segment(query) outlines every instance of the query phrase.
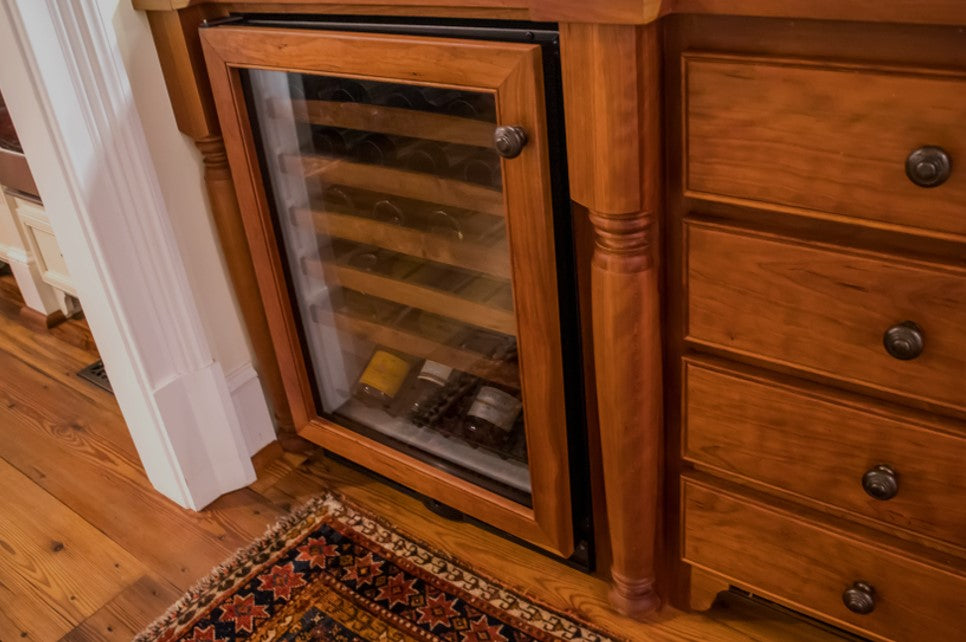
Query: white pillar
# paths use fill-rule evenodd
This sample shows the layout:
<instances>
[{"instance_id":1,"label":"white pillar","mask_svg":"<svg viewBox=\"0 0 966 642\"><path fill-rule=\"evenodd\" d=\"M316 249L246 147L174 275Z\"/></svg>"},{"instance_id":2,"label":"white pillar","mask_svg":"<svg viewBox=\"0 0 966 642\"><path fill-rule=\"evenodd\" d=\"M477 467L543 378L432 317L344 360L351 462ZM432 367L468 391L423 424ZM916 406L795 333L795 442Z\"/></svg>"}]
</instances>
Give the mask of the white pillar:
<instances>
[{"instance_id":1,"label":"white pillar","mask_svg":"<svg viewBox=\"0 0 966 642\"><path fill-rule=\"evenodd\" d=\"M221 363L215 361L189 284L119 52L110 12L93 0L0 0L0 82L37 184L125 418L149 478L158 490L185 507L200 508L224 493L254 481L250 455Z\"/></svg>"}]
</instances>

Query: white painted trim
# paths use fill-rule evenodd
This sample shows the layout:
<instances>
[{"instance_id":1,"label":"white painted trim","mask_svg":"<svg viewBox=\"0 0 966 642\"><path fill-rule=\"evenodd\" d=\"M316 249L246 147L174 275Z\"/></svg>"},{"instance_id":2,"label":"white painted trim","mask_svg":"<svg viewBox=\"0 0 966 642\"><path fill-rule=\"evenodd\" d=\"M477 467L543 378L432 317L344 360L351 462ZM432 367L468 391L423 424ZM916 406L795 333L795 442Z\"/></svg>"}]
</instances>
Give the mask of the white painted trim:
<instances>
[{"instance_id":1,"label":"white painted trim","mask_svg":"<svg viewBox=\"0 0 966 642\"><path fill-rule=\"evenodd\" d=\"M248 453L252 456L277 438L261 384L256 371L250 362L225 375L233 403L239 418Z\"/></svg>"},{"instance_id":2,"label":"white painted trim","mask_svg":"<svg viewBox=\"0 0 966 642\"><path fill-rule=\"evenodd\" d=\"M28 254L24 248L11 245L0 245L0 260L1 260L9 264L14 262L29 266L33 263L33 259Z\"/></svg>"},{"instance_id":3,"label":"white painted trim","mask_svg":"<svg viewBox=\"0 0 966 642\"><path fill-rule=\"evenodd\" d=\"M248 447L224 371L213 359L177 247L111 23L111 4L92 0L0 0L0 82L46 208L147 475L158 490L183 506L199 509L220 495L255 480Z\"/></svg>"}]
</instances>

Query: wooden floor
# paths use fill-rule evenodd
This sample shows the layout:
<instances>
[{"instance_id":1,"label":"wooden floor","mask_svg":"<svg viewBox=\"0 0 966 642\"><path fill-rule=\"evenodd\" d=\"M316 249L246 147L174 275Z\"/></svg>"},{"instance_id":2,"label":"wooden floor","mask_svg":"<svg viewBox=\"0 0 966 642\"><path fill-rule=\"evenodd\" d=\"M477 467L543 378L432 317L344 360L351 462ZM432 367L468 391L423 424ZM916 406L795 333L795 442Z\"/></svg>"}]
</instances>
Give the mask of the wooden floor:
<instances>
[{"instance_id":1,"label":"wooden floor","mask_svg":"<svg viewBox=\"0 0 966 642\"><path fill-rule=\"evenodd\" d=\"M686 614L667 609L647 623L629 621L606 609L605 584L470 525L447 522L426 511L420 503L312 451L258 459L259 481L223 498L201 513L183 510L151 490L113 396L76 377L77 371L97 358L84 324L72 320L48 333L37 333L18 322L19 304L10 277L0 277L0 487L4 491L0 512L0 640L128 640L169 606L181 593L239 547L248 543L288 510L326 488L334 488L434 546L456 553L484 572L499 577L558 608L572 610L616 634L636 640L829 640L829 634L777 612L735 600L726 600L705 614Z\"/></svg>"}]
</instances>

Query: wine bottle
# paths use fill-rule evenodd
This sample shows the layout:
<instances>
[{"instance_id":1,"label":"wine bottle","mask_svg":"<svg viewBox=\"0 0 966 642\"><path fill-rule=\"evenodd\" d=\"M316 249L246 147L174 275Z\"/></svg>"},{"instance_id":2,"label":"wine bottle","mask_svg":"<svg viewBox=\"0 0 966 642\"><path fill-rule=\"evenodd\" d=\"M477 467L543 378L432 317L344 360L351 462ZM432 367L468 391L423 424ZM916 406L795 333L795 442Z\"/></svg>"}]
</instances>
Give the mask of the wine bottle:
<instances>
[{"instance_id":1,"label":"wine bottle","mask_svg":"<svg viewBox=\"0 0 966 642\"><path fill-rule=\"evenodd\" d=\"M433 429L447 437L460 432L463 418L474 393L480 384L480 379L465 372L454 371L437 394L418 411L411 414L409 418L415 425Z\"/></svg>"},{"instance_id":2,"label":"wine bottle","mask_svg":"<svg viewBox=\"0 0 966 642\"><path fill-rule=\"evenodd\" d=\"M324 209L330 211L345 211L352 212L356 211L356 203L348 188L334 185L326 188L323 192L321 198Z\"/></svg>"},{"instance_id":3,"label":"wine bottle","mask_svg":"<svg viewBox=\"0 0 966 642\"><path fill-rule=\"evenodd\" d=\"M424 97L418 87L407 85L396 85L387 95L382 102L383 105L390 107L407 109L425 111L431 107Z\"/></svg>"},{"instance_id":4,"label":"wine bottle","mask_svg":"<svg viewBox=\"0 0 966 642\"><path fill-rule=\"evenodd\" d=\"M495 121L495 102L492 96L482 94L470 93L464 93L447 103L445 107L445 112L450 115L464 118L488 121L492 122Z\"/></svg>"},{"instance_id":5,"label":"wine bottle","mask_svg":"<svg viewBox=\"0 0 966 642\"><path fill-rule=\"evenodd\" d=\"M407 214L399 202L393 199L387 197L379 199L375 202L371 210L372 217L380 221L402 226L406 224L408 219Z\"/></svg>"},{"instance_id":6,"label":"wine bottle","mask_svg":"<svg viewBox=\"0 0 966 642\"><path fill-rule=\"evenodd\" d=\"M312 88L312 94L307 93L307 97L325 101L358 103L367 102L369 94L365 86L359 82L354 80L328 77L324 79L317 85Z\"/></svg>"},{"instance_id":7,"label":"wine bottle","mask_svg":"<svg viewBox=\"0 0 966 642\"><path fill-rule=\"evenodd\" d=\"M446 105L460 97L464 92L457 90L429 87L424 87L419 90L422 98L427 105L426 110L441 113L445 113Z\"/></svg>"},{"instance_id":8,"label":"wine bottle","mask_svg":"<svg viewBox=\"0 0 966 642\"><path fill-rule=\"evenodd\" d=\"M463 222L457 213L450 209L440 206L433 206L423 211L421 216L422 222L422 227L428 232L454 240L463 240L465 236L463 228Z\"/></svg>"},{"instance_id":9,"label":"wine bottle","mask_svg":"<svg viewBox=\"0 0 966 642\"><path fill-rule=\"evenodd\" d=\"M514 425L522 409L522 403L517 396L491 383L487 383L478 389L467 411L462 426L461 434L468 442L497 450L501 450L507 445Z\"/></svg>"},{"instance_id":10,"label":"wine bottle","mask_svg":"<svg viewBox=\"0 0 966 642\"><path fill-rule=\"evenodd\" d=\"M434 141L423 140L406 146L399 151L398 158L399 166L410 171L439 175L447 174L449 167L449 162L444 148L441 144Z\"/></svg>"},{"instance_id":11,"label":"wine bottle","mask_svg":"<svg viewBox=\"0 0 966 642\"><path fill-rule=\"evenodd\" d=\"M393 164L396 158L397 149L394 141L386 135L375 133L365 135L351 146L351 155L358 162L377 165L386 165Z\"/></svg>"},{"instance_id":12,"label":"wine bottle","mask_svg":"<svg viewBox=\"0 0 966 642\"><path fill-rule=\"evenodd\" d=\"M409 375L413 365L409 359L400 353L381 347L376 347L354 388L353 395L367 405L387 409L403 387Z\"/></svg>"},{"instance_id":13,"label":"wine bottle","mask_svg":"<svg viewBox=\"0 0 966 642\"><path fill-rule=\"evenodd\" d=\"M417 417L433 404L436 398L441 392L454 371L452 367L427 359L423 364L413 383L403 396L403 414L410 420Z\"/></svg>"},{"instance_id":14,"label":"wine bottle","mask_svg":"<svg viewBox=\"0 0 966 642\"><path fill-rule=\"evenodd\" d=\"M344 130L326 127L312 127L312 133L313 149L316 154L332 157L343 157L347 155L349 149L354 147L362 139L363 135Z\"/></svg>"},{"instance_id":15,"label":"wine bottle","mask_svg":"<svg viewBox=\"0 0 966 642\"><path fill-rule=\"evenodd\" d=\"M453 165L453 175L462 180L490 187L500 188L502 184L502 174L499 161L494 152L489 150L481 150L462 159L457 163Z\"/></svg>"},{"instance_id":16,"label":"wine bottle","mask_svg":"<svg viewBox=\"0 0 966 642\"><path fill-rule=\"evenodd\" d=\"M347 253L340 246L336 251L337 255L345 254L343 261L350 266L358 270L370 272L398 280L406 279L423 267L426 263L407 256L372 246L358 246Z\"/></svg>"}]
</instances>

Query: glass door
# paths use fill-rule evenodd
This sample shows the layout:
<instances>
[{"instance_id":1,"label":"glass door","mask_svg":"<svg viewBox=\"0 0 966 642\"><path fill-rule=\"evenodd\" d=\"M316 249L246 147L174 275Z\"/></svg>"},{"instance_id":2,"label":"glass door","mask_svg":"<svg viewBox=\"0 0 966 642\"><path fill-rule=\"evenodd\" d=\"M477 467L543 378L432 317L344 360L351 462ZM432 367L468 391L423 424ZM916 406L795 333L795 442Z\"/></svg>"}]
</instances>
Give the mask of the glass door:
<instances>
[{"instance_id":1,"label":"glass door","mask_svg":"<svg viewBox=\"0 0 966 642\"><path fill-rule=\"evenodd\" d=\"M262 292L301 435L446 504L565 556L572 546L566 422L540 51L539 46L392 35L222 26L202 31L205 52Z\"/></svg>"}]
</instances>

